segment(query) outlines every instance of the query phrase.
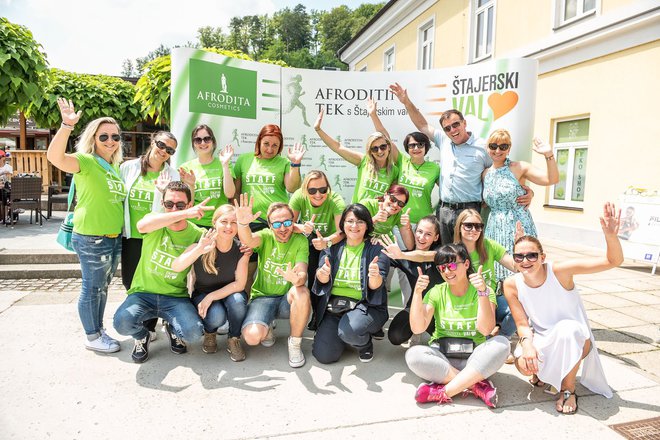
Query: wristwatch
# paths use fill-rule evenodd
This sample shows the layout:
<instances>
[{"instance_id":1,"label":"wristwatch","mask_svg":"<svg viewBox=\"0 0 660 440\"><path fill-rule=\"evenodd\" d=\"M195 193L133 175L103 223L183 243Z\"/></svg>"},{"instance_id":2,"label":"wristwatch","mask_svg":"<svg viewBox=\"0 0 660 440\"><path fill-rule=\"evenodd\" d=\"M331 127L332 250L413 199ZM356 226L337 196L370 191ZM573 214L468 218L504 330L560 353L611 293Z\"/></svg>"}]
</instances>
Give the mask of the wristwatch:
<instances>
[{"instance_id":1,"label":"wristwatch","mask_svg":"<svg viewBox=\"0 0 660 440\"><path fill-rule=\"evenodd\" d=\"M326 244L326 249L329 249L332 245L332 241L330 239L326 239L324 240Z\"/></svg>"}]
</instances>

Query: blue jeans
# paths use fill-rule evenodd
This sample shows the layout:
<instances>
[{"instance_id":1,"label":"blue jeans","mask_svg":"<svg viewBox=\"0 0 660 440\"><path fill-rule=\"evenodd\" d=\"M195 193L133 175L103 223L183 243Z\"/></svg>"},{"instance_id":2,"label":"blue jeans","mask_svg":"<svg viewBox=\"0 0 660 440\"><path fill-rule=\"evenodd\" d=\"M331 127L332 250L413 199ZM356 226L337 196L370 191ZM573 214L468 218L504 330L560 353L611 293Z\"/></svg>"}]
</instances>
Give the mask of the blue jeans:
<instances>
[{"instance_id":1,"label":"blue jeans","mask_svg":"<svg viewBox=\"0 0 660 440\"><path fill-rule=\"evenodd\" d=\"M504 295L498 295L496 298L497 302L496 317L496 323L500 326L500 330L499 334L506 337L508 340L516 332L517 328L514 320L511 314L509 306Z\"/></svg>"},{"instance_id":2,"label":"blue jeans","mask_svg":"<svg viewBox=\"0 0 660 440\"><path fill-rule=\"evenodd\" d=\"M231 294L224 298L219 300L213 301L207 310L205 318L202 319L204 330L208 333L215 333L217 329L225 324L228 319L229 323L229 336L234 337L240 337L241 333L241 327L247 311L247 295L244 291ZM191 299L193 304L196 308L208 294L198 294Z\"/></svg>"},{"instance_id":3,"label":"blue jeans","mask_svg":"<svg viewBox=\"0 0 660 440\"><path fill-rule=\"evenodd\" d=\"M260 324L268 327L275 318L283 319L289 319L290 315L290 305L287 298L288 294L280 296L268 296L253 298L250 303L242 326L243 328L251 324Z\"/></svg>"},{"instance_id":4,"label":"blue jeans","mask_svg":"<svg viewBox=\"0 0 660 440\"><path fill-rule=\"evenodd\" d=\"M196 309L188 297L178 297L142 292L130 294L115 312L113 326L119 334L132 337L136 339L142 339L148 335L148 330L142 322L158 317L168 322L170 327L175 334L187 343L195 343L202 339L203 331L203 325Z\"/></svg>"},{"instance_id":5,"label":"blue jeans","mask_svg":"<svg viewBox=\"0 0 660 440\"><path fill-rule=\"evenodd\" d=\"M74 232L72 236L72 245L80 260L82 276L82 285L81 292L78 302L78 310L81 322L88 338L95 339L103 327L103 317L107 299L108 286L119 264L121 252L121 237L112 238L101 236L80 235Z\"/></svg>"}]
</instances>

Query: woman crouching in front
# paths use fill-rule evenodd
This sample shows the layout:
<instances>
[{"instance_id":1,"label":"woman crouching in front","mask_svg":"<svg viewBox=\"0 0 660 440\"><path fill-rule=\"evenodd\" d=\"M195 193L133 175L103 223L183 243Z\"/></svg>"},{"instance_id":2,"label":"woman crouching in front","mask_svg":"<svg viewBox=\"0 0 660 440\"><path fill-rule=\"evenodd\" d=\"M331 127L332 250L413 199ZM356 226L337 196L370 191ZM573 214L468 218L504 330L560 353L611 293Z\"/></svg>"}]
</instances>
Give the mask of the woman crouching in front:
<instances>
[{"instance_id":1,"label":"woman crouching in front","mask_svg":"<svg viewBox=\"0 0 660 440\"><path fill-rule=\"evenodd\" d=\"M413 346L406 353L406 363L414 374L432 383L423 383L418 388L414 399L421 403L436 401L440 404L452 402L452 397L461 393L467 394L471 393L485 402L487 406L494 408L497 403L496 389L489 379L504 363L509 353L509 342L502 335L486 340L485 336L491 333L495 325L495 294L482 277L482 267L475 273L472 267L468 252L462 243L443 245L437 252L434 261L445 282L435 286L422 298L422 294L430 279L419 270L419 277L414 289L410 313L411 330L416 334L424 332L432 319L436 322L435 331L430 341L430 346Z\"/></svg>"}]
</instances>

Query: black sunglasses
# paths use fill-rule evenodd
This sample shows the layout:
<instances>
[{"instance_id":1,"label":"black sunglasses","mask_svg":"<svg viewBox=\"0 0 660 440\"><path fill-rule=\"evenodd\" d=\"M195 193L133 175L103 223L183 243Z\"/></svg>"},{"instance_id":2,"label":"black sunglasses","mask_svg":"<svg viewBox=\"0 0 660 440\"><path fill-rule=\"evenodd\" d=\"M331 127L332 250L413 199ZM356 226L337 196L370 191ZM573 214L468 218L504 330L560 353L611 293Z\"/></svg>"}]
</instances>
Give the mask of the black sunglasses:
<instances>
[{"instance_id":1,"label":"black sunglasses","mask_svg":"<svg viewBox=\"0 0 660 440\"><path fill-rule=\"evenodd\" d=\"M397 199L394 194L387 194L389 197L391 202L396 204L401 208L403 208L404 207L406 203Z\"/></svg>"},{"instance_id":2,"label":"black sunglasses","mask_svg":"<svg viewBox=\"0 0 660 440\"><path fill-rule=\"evenodd\" d=\"M408 143L407 148L410 149L425 149L425 144L421 143L414 143L410 142L412 143Z\"/></svg>"},{"instance_id":3,"label":"black sunglasses","mask_svg":"<svg viewBox=\"0 0 660 440\"><path fill-rule=\"evenodd\" d=\"M476 230L477 232L481 232L484 228L484 224L482 223L471 223L467 222L469 223L462 223L462 227L467 231Z\"/></svg>"},{"instance_id":4,"label":"black sunglasses","mask_svg":"<svg viewBox=\"0 0 660 440\"><path fill-rule=\"evenodd\" d=\"M513 253L513 258L516 263L521 263L526 259L530 262L535 262L537 261L539 256L539 252L530 252L528 253Z\"/></svg>"},{"instance_id":5,"label":"black sunglasses","mask_svg":"<svg viewBox=\"0 0 660 440\"><path fill-rule=\"evenodd\" d=\"M488 143L488 148L493 151L495 151L499 148L502 151L506 151L510 148L510 144L502 144L490 143L489 145Z\"/></svg>"},{"instance_id":6,"label":"black sunglasses","mask_svg":"<svg viewBox=\"0 0 660 440\"><path fill-rule=\"evenodd\" d=\"M214 139L210 136L206 136L204 137L197 137L193 138L193 142L194 144L211 143L213 140Z\"/></svg>"},{"instance_id":7,"label":"black sunglasses","mask_svg":"<svg viewBox=\"0 0 660 440\"><path fill-rule=\"evenodd\" d=\"M386 151L388 147L388 144L381 144L383 145L374 146L370 147L370 151L373 153L377 153L379 150L382 151Z\"/></svg>"},{"instance_id":8,"label":"black sunglasses","mask_svg":"<svg viewBox=\"0 0 660 440\"><path fill-rule=\"evenodd\" d=\"M176 203L172 201L167 200L169 201L163 201L163 204L166 209L171 209L176 206L177 211L178 210L183 210L186 208L187 204L186 202L176 202Z\"/></svg>"},{"instance_id":9,"label":"black sunglasses","mask_svg":"<svg viewBox=\"0 0 660 440\"><path fill-rule=\"evenodd\" d=\"M168 146L163 142L161 141L155 141L156 146L160 149L165 151L166 153L170 155L174 155L176 151L175 149Z\"/></svg>"},{"instance_id":10,"label":"black sunglasses","mask_svg":"<svg viewBox=\"0 0 660 440\"><path fill-rule=\"evenodd\" d=\"M314 195L318 192L321 194L325 194L327 193L329 188L327 187L320 187L318 188L308 188L307 190L310 195Z\"/></svg>"},{"instance_id":11,"label":"black sunglasses","mask_svg":"<svg viewBox=\"0 0 660 440\"><path fill-rule=\"evenodd\" d=\"M444 131L446 132L450 132L452 128L453 129L458 128L462 122L462 119L461 121L457 121L449 125L443 127Z\"/></svg>"},{"instance_id":12,"label":"black sunglasses","mask_svg":"<svg viewBox=\"0 0 660 440\"><path fill-rule=\"evenodd\" d=\"M112 138L113 141L118 142L121 140L121 136L118 134L114 134L110 135L106 134L102 134L98 136L99 141L104 142L108 140L110 138Z\"/></svg>"}]
</instances>

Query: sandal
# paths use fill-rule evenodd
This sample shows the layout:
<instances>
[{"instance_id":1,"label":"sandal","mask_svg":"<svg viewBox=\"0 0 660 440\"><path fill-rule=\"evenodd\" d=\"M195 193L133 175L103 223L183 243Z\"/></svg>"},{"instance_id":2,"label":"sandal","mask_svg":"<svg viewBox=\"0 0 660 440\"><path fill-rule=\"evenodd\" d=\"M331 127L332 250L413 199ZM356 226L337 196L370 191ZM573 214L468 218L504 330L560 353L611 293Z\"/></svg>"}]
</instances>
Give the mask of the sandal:
<instances>
[{"instance_id":1,"label":"sandal","mask_svg":"<svg viewBox=\"0 0 660 440\"><path fill-rule=\"evenodd\" d=\"M536 387L545 387L547 384L539 379L537 375L535 374L533 374L531 378L527 381L531 384Z\"/></svg>"},{"instance_id":2,"label":"sandal","mask_svg":"<svg viewBox=\"0 0 660 440\"><path fill-rule=\"evenodd\" d=\"M560 391L562 398L562 404L561 402L562 409L559 409L556 407L557 412L567 415L573 415L577 412L578 408L578 397L575 393L575 391L565 390ZM572 396L576 397L575 398L575 406L572 410L568 412L564 412L563 409L565 402Z\"/></svg>"}]
</instances>

